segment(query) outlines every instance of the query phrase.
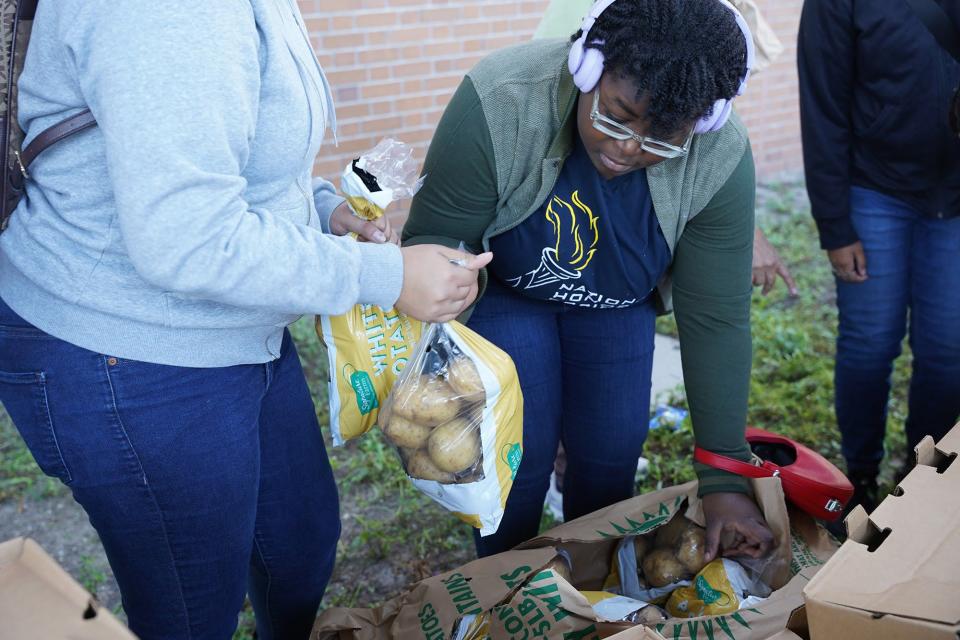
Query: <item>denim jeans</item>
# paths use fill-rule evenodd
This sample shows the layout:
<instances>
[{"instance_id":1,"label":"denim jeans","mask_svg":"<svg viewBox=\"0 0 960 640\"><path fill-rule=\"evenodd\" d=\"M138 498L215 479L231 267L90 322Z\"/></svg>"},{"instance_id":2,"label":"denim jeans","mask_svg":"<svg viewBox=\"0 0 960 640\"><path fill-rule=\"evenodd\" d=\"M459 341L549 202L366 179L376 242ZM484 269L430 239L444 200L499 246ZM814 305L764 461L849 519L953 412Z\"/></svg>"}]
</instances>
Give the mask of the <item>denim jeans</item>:
<instances>
[{"instance_id":1,"label":"denim jeans","mask_svg":"<svg viewBox=\"0 0 960 640\"><path fill-rule=\"evenodd\" d=\"M960 414L960 218L942 219L927 218L908 205L889 196L862 188L851 190L851 219L864 247L869 279L859 284L837 281L839 328L835 374L835 408L842 439L842 449L850 472L873 475L882 459L892 368L909 325L909 340L913 356L906 435L908 452L928 433L938 440L955 424Z\"/></svg>"},{"instance_id":2,"label":"denim jeans","mask_svg":"<svg viewBox=\"0 0 960 640\"><path fill-rule=\"evenodd\" d=\"M117 579L130 627L141 639L230 639L237 624L237 616L248 590L256 613L259 639L307 639L332 569L340 527L337 491L304 375L289 333L285 333L281 358L266 364L203 369L150 364L87 351L53 337L30 325L0 301L0 398L42 470L67 485L97 531Z\"/></svg>"},{"instance_id":3,"label":"denim jeans","mask_svg":"<svg viewBox=\"0 0 960 640\"><path fill-rule=\"evenodd\" d=\"M537 535L559 442L563 441L568 461L563 483L563 515L568 521L632 496L638 459L647 434L654 344L655 312L652 302L627 309L593 310L525 298L492 280L468 325L507 352L515 362L524 398L524 454L506 505L504 517L496 534L475 538L478 555L485 556L506 550Z\"/></svg>"}]
</instances>

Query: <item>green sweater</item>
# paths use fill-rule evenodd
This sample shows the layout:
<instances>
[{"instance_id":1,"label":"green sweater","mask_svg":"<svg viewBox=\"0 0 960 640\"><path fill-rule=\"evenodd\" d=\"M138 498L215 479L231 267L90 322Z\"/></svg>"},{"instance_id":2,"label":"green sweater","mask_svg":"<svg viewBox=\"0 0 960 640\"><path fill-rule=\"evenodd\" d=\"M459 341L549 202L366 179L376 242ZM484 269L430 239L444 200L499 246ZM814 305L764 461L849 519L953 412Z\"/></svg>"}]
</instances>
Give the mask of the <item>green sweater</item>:
<instances>
[{"instance_id":1,"label":"green sweater","mask_svg":"<svg viewBox=\"0 0 960 640\"><path fill-rule=\"evenodd\" d=\"M744 435L751 360L750 312L755 183L752 155L743 125L735 117L720 132L695 136L687 156L662 162L647 171L654 209L672 254L671 270L657 288L661 311L675 310L678 325L685 384L697 444L708 450L745 460L751 456ZM413 201L403 235L405 244L437 243L456 247L461 241L476 252L489 249L489 239L516 226L540 208L557 181L564 159L572 152L576 123L575 107L579 94L566 67L568 42L534 41L495 53L479 63L463 81L443 114L423 165L427 180ZM697 464L701 495L723 491L748 492L748 483L741 477ZM481 293L487 280L481 273Z\"/></svg>"}]
</instances>

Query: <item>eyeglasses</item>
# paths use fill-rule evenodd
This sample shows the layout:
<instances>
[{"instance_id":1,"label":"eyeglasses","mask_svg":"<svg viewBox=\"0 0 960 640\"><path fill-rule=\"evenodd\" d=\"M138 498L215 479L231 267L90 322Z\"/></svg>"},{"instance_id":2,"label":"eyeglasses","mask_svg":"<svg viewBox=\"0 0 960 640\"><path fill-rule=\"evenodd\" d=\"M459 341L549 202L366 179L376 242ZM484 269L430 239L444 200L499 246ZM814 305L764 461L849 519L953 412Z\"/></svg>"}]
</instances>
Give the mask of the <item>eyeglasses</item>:
<instances>
[{"instance_id":1,"label":"eyeglasses","mask_svg":"<svg viewBox=\"0 0 960 640\"><path fill-rule=\"evenodd\" d=\"M638 143L643 151L665 158L677 158L687 153L695 130L692 128L683 146L681 147L653 138L639 135L631 129L599 113L599 105L600 93L599 85L594 93L593 105L590 115L593 128L617 140L623 141L632 139Z\"/></svg>"}]
</instances>

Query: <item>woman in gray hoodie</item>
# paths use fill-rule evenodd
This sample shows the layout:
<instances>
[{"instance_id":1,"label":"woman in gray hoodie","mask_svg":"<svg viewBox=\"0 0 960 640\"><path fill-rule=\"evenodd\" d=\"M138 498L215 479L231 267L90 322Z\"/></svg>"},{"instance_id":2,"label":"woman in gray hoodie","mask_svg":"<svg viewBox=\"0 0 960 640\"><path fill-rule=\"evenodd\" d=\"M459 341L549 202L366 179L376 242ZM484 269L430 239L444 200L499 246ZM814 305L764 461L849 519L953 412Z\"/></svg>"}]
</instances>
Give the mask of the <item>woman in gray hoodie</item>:
<instances>
[{"instance_id":1,"label":"woman in gray hoodie","mask_svg":"<svg viewBox=\"0 0 960 640\"><path fill-rule=\"evenodd\" d=\"M131 628L141 638L230 638L248 589L257 614L258 638L306 638L332 568L340 528L336 489L300 363L286 327L301 314L337 314L360 302L395 307L421 320L442 321L456 317L475 297L477 271L490 257L467 258L467 268L450 263L460 254L439 246L400 248L388 241L391 229L354 220L329 183L311 179L311 169L327 129L336 129L331 93L294 0L166 0L62 0L40 3L20 85L20 119L29 140L51 125L88 107L99 125L47 149L32 166L26 196L0 239L0 398L43 471L68 485L98 531L118 581ZM337 237L356 230L371 243Z\"/></svg>"}]
</instances>

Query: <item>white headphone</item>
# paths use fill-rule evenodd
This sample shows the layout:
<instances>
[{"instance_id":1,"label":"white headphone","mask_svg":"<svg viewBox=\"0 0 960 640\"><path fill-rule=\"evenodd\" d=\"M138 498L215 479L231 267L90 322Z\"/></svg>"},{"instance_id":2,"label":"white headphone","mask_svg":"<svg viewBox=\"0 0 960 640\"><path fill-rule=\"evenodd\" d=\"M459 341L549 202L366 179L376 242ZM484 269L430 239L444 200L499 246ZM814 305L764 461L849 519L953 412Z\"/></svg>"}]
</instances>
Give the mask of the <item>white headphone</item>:
<instances>
[{"instance_id":1,"label":"white headphone","mask_svg":"<svg viewBox=\"0 0 960 640\"><path fill-rule=\"evenodd\" d=\"M590 92L596 87L604 70L604 57L599 49L586 46L589 33L598 18L615 0L597 0L581 24L582 35L573 43L569 53L568 66L577 87L583 92ZM697 122L694 133L706 133L719 130L727 121L732 111L732 100L720 99L715 103L711 113ZM736 95L742 95L754 64L755 50L751 32L745 20L738 10L727 0L717 0L729 9L733 13L745 39L747 55L746 70Z\"/></svg>"}]
</instances>

